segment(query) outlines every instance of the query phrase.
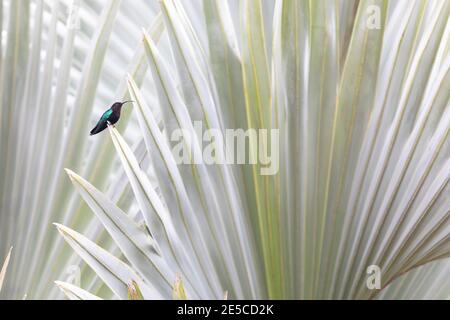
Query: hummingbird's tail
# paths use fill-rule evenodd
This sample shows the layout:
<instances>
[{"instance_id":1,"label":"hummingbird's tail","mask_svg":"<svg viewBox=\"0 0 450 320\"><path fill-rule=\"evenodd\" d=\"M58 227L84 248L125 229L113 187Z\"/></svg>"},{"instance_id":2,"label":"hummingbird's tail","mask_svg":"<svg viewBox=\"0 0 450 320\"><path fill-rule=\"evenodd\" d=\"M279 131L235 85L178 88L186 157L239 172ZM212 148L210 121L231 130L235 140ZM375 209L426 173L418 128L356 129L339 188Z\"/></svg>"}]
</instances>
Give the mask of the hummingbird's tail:
<instances>
[{"instance_id":1,"label":"hummingbird's tail","mask_svg":"<svg viewBox=\"0 0 450 320\"><path fill-rule=\"evenodd\" d=\"M98 131L98 123L90 132L90 134L91 136L97 134L98 133L97 129Z\"/></svg>"}]
</instances>

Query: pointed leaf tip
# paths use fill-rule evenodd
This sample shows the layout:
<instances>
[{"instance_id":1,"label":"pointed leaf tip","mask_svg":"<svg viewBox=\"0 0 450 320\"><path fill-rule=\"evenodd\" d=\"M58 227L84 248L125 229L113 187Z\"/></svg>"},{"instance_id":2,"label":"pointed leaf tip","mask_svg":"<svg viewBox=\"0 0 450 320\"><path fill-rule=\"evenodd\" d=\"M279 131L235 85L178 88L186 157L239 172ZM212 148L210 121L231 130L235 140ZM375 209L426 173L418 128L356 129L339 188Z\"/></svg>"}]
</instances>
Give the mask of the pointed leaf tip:
<instances>
[{"instance_id":1,"label":"pointed leaf tip","mask_svg":"<svg viewBox=\"0 0 450 320\"><path fill-rule=\"evenodd\" d=\"M59 223L54 222L53 224L57 229L59 233L63 236L64 236L66 232L65 231L66 228L61 224Z\"/></svg>"},{"instance_id":2,"label":"pointed leaf tip","mask_svg":"<svg viewBox=\"0 0 450 320\"><path fill-rule=\"evenodd\" d=\"M102 300L101 298L85 290L78 286L68 282L58 281L54 281L54 282L58 289L60 289L69 300Z\"/></svg>"},{"instance_id":3,"label":"pointed leaf tip","mask_svg":"<svg viewBox=\"0 0 450 320\"><path fill-rule=\"evenodd\" d=\"M130 284L127 284L128 294L128 300L144 300L142 293L137 283L133 280Z\"/></svg>"}]
</instances>

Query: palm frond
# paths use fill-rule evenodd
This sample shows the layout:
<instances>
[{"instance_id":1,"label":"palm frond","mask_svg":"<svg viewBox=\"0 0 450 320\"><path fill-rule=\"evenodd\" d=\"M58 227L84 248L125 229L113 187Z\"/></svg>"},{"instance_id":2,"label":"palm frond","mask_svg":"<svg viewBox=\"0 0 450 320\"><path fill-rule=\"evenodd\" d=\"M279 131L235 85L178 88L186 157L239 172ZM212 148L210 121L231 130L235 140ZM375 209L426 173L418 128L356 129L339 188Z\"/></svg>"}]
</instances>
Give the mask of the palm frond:
<instances>
[{"instance_id":1,"label":"palm frond","mask_svg":"<svg viewBox=\"0 0 450 320\"><path fill-rule=\"evenodd\" d=\"M450 247L449 202L450 153L449 132L450 3L445 1L321 0L142 1L92 0L88 1L4 0L0 6L0 52L0 255L9 257L9 273L0 272L1 298L57 298L82 299L117 298L182 299L233 299L284 298L297 299L375 299L449 298L450 288L448 284ZM246 164L227 163L227 149L217 138L229 129L269 133L268 139L246 139ZM91 138L88 129L112 101L134 100L133 107L126 107L116 128ZM368 288L367 281L372 266L381 273L381 290ZM218 162L211 164L197 161L208 147ZM173 135L181 130L192 138L179 141ZM80 277L80 283L69 280L73 269ZM176 162L181 151L187 163ZM15 248L10 262L9 245Z\"/></svg>"},{"instance_id":2,"label":"palm frond","mask_svg":"<svg viewBox=\"0 0 450 320\"><path fill-rule=\"evenodd\" d=\"M231 2L196 2L195 15L186 15L188 5L176 0L161 1L161 11L168 34L171 55L163 55L150 36L144 32L144 46L158 98L158 108L150 109L133 78L129 78L129 88L156 181L151 182L118 132L111 128L111 136L126 172L150 235L159 247L159 254L172 274L180 274L186 281L187 297L220 299L227 290L233 298L375 298L381 290L370 290L366 284L368 266L375 265L382 271L382 294L390 296L398 277L429 262L449 256L448 218L449 144L449 67L448 36L450 31L448 3L376 1L342 2L277 1L274 6L258 1L241 1L238 8ZM275 175L261 175L262 164L239 166L218 164L210 165L194 161L205 139L194 130L196 121L223 134L227 128L279 129L280 172ZM179 128L187 132L192 139L184 140L189 164L177 164L174 159L172 133ZM441 262L442 268L426 268L417 273L424 279L435 272L446 274L448 259ZM379 10L379 28L368 27L368 14L374 8ZM146 275L145 280L157 286L160 276ZM249 154L256 154L257 143L249 141ZM397 292L397 298L417 296L409 293ZM129 258L133 268L139 270L143 266ZM218 159L226 153L217 147ZM126 257L134 250L121 250ZM240 17L239 24L232 20L233 15ZM443 286L436 282L426 282L431 286ZM160 113L162 130L156 120ZM171 298L162 288L163 298ZM197 19L206 24L200 29ZM267 151L269 144L261 146Z\"/></svg>"}]
</instances>

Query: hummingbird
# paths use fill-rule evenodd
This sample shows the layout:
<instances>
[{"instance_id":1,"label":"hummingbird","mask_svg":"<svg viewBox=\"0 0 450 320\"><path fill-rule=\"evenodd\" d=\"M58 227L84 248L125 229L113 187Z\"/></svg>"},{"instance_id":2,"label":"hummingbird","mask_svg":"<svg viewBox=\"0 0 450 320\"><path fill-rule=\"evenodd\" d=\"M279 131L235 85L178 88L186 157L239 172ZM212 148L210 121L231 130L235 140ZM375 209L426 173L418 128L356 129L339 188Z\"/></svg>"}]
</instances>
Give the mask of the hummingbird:
<instances>
[{"instance_id":1,"label":"hummingbird","mask_svg":"<svg viewBox=\"0 0 450 320\"><path fill-rule=\"evenodd\" d=\"M101 132L102 131L107 128L107 125L114 125L120 118L121 113L121 109L124 104L130 102L134 102L132 101L126 101L122 102L116 102L106 111L103 114L99 120L96 125L90 132L91 136Z\"/></svg>"}]
</instances>

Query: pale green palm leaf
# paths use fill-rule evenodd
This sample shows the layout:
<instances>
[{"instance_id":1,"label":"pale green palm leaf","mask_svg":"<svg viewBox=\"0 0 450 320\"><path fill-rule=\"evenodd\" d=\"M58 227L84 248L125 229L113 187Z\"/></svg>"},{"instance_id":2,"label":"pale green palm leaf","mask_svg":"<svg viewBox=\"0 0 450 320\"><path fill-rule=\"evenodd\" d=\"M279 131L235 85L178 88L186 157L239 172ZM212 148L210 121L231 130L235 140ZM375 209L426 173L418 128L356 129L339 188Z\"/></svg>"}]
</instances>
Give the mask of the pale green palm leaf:
<instances>
[{"instance_id":1,"label":"pale green palm leaf","mask_svg":"<svg viewBox=\"0 0 450 320\"><path fill-rule=\"evenodd\" d=\"M7 298L61 298L61 290L69 299L128 298L134 282L144 298L224 298L293 298L297 299L328 298L447 298L450 294L447 278L450 273L449 210L449 72L450 4L444 1L341 0L337 1L253 0L134 1L130 4L112 0L74 1L80 9L80 25L73 29L68 17L71 1L9 0L0 1L0 32L5 35L0 46L0 256L6 256L11 243L15 247L1 295ZM202 121L203 129L279 129L279 171L274 175L260 175L265 165L205 164L177 164L171 149L177 144L170 139L175 129L184 129L195 138L185 142L191 160L206 144L194 129L196 120ZM134 106L125 108L117 128L90 138L87 131L113 100L135 100ZM382 290L369 290L366 284L370 264L380 266ZM58 228L74 251L63 243L50 224L55 221L62 224ZM73 283L65 276L77 269L82 283ZM63 168L70 168L69 175L79 195L71 187ZM260 144L249 142L248 151L255 154ZM380 21L373 20L373 10L378 10ZM52 286L54 279L64 280ZM224 157L222 149L215 156Z\"/></svg>"},{"instance_id":2,"label":"pale green palm leaf","mask_svg":"<svg viewBox=\"0 0 450 320\"><path fill-rule=\"evenodd\" d=\"M171 56L163 56L148 35L144 35L144 43L158 96L163 129L161 133L154 119L158 113L148 108L134 81L130 79L130 91L135 100L138 117L157 180L150 188L144 173L137 167L127 171L130 181L135 180L134 193L143 212L150 232L157 226L150 222L159 215L170 216L158 229L175 230L185 246L192 264L211 292L196 290L202 298L220 298L219 293L227 291L235 298L374 298L380 291L366 288L367 266L378 265L383 273L383 288L408 271L433 260L448 257L448 172L449 86L448 17L450 6L446 3L369 1L331 3L324 1L276 1L274 8L259 1L242 1L238 8L214 2L198 3L194 15L189 18L182 2L166 0L161 6L178 77L171 75ZM247 166L190 164L177 166L172 156L170 136L174 129L184 129L195 137L187 143L192 158L203 138L195 135L194 120L201 120L207 129L243 128L280 128L280 173L274 176L261 176L261 164ZM166 249L168 266L195 284L195 278L177 262L177 253L168 249L174 239L159 237ZM368 11L374 7L380 10L380 29L368 28ZM231 19L230 10L237 10L242 20L239 27ZM444 275L448 273L448 262L435 269ZM203 20L207 30L202 30L192 19ZM113 140L122 141L112 128ZM187 287L187 296L197 294ZM155 199L155 190L160 190L159 199ZM257 147L250 142L250 152ZM229 105L232 98L238 105Z\"/></svg>"}]
</instances>

